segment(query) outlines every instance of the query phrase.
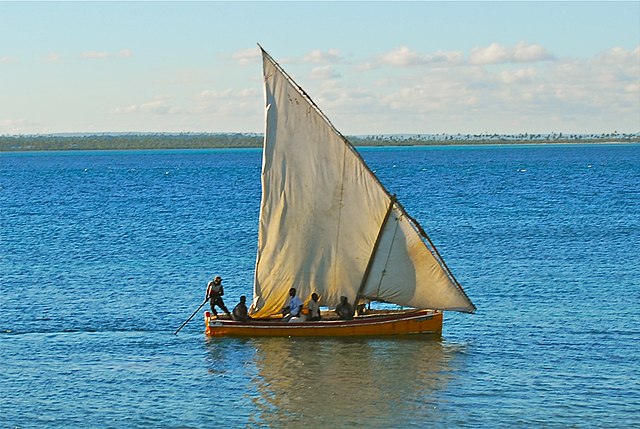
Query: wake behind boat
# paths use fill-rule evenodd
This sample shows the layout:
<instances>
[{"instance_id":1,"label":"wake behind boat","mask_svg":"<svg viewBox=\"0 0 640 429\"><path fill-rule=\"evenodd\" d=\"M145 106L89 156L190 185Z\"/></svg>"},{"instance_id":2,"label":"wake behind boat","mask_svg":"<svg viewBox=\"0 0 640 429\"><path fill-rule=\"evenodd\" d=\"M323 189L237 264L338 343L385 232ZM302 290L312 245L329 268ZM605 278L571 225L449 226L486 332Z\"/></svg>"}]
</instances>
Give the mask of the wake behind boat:
<instances>
[{"instance_id":1,"label":"wake behind boat","mask_svg":"<svg viewBox=\"0 0 640 429\"><path fill-rule=\"evenodd\" d=\"M266 115L262 170L262 191L253 295L250 311L252 320L245 322L205 317L206 334L212 336L334 336L387 335L442 332L443 311L475 312L474 306L421 226L385 188L351 144L331 123L299 85L260 46L263 62ZM321 307L335 309L343 296L359 310L353 320L335 320L331 312L325 312L321 321L282 322L280 314L292 287L304 301L313 293L319 294ZM381 302L409 308L404 310L364 310L366 303Z\"/></svg>"}]
</instances>

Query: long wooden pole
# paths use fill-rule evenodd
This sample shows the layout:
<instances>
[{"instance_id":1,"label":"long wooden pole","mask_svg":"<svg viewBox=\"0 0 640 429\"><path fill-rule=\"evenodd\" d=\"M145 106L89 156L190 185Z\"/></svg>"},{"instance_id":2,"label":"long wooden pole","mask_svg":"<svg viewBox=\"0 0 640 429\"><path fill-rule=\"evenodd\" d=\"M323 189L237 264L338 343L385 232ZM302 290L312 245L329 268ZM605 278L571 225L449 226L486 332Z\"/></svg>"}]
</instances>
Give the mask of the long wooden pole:
<instances>
[{"instance_id":1,"label":"long wooden pole","mask_svg":"<svg viewBox=\"0 0 640 429\"><path fill-rule=\"evenodd\" d=\"M204 305L208 300L208 297L193 313L175 332L174 333L175 336L195 315Z\"/></svg>"}]
</instances>

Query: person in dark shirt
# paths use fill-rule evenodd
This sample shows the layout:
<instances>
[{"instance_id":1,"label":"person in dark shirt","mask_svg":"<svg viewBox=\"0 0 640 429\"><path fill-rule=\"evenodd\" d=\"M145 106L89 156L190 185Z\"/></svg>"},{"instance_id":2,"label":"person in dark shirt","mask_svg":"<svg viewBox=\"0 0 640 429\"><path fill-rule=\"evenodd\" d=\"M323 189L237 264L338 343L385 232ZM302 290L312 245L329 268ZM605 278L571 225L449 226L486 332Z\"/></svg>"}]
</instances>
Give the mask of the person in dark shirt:
<instances>
[{"instance_id":1,"label":"person in dark shirt","mask_svg":"<svg viewBox=\"0 0 640 429\"><path fill-rule=\"evenodd\" d=\"M344 320L349 320L353 319L354 314L353 309L346 296L341 296L340 298L341 302L336 306L335 311L338 315L339 319Z\"/></svg>"},{"instance_id":2,"label":"person in dark shirt","mask_svg":"<svg viewBox=\"0 0 640 429\"><path fill-rule=\"evenodd\" d=\"M225 312L228 317L231 317L230 313L223 301L222 297L224 294L224 290L222 284L222 279L219 275L214 280L209 282L208 285L205 299L210 301L211 311L214 317L217 317L217 312L214 306L217 306Z\"/></svg>"},{"instance_id":3,"label":"person in dark shirt","mask_svg":"<svg viewBox=\"0 0 640 429\"><path fill-rule=\"evenodd\" d=\"M247 306L246 305L246 296L242 295L239 302L233 309L232 316L233 320L237 321L241 321L243 322L249 319Z\"/></svg>"}]
</instances>

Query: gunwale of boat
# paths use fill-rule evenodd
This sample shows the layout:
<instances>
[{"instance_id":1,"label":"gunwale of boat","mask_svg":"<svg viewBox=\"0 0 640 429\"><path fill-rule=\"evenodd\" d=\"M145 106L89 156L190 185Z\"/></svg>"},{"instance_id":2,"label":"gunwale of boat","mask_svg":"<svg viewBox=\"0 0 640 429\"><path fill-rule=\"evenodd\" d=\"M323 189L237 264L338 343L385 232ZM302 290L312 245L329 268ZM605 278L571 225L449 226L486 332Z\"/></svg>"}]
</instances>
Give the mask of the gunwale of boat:
<instances>
[{"instance_id":1,"label":"gunwale of boat","mask_svg":"<svg viewBox=\"0 0 640 429\"><path fill-rule=\"evenodd\" d=\"M256 319L245 322L236 321L226 318L217 318L205 317L206 335L214 337L221 336L302 336L376 336L414 334L441 334L442 328L442 312L432 310L414 309L407 310L382 310L370 311L366 314L358 316L351 320L340 320L336 318L329 312L323 312L323 320L317 321L284 322L280 319L273 318L265 319Z\"/></svg>"}]
</instances>

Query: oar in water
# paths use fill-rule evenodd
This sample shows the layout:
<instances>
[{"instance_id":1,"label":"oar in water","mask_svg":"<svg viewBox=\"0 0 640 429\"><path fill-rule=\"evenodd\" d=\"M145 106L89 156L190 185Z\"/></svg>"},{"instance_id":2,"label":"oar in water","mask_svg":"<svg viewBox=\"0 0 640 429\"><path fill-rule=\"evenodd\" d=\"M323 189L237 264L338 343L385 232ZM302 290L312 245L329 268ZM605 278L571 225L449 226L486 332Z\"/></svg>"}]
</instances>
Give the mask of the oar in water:
<instances>
[{"instance_id":1,"label":"oar in water","mask_svg":"<svg viewBox=\"0 0 640 429\"><path fill-rule=\"evenodd\" d=\"M205 299L205 300L181 326L174 332L174 335L176 335L195 315L204 305L208 300L209 299Z\"/></svg>"}]
</instances>

